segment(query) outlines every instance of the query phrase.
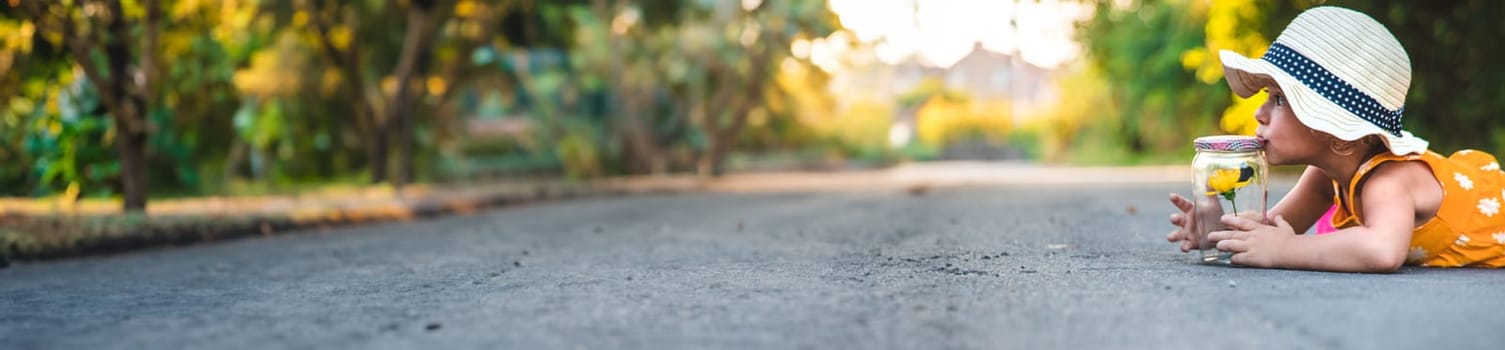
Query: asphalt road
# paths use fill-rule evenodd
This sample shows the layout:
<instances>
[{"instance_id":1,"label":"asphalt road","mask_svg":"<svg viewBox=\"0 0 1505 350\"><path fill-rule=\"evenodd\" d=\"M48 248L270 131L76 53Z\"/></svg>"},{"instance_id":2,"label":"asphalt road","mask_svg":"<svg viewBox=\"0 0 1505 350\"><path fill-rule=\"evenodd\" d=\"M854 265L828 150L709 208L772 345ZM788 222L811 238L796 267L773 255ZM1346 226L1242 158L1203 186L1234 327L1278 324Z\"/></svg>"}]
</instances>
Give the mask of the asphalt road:
<instances>
[{"instance_id":1,"label":"asphalt road","mask_svg":"<svg viewBox=\"0 0 1505 350\"><path fill-rule=\"evenodd\" d=\"M935 187L917 191L888 187L809 191L738 191L550 202L431 220L318 231L63 261L21 264L0 270L0 348L150 349L193 348L484 348L488 349L711 348L1300 349L1499 349L1505 340L1505 270L1405 268L1397 274L1375 275L1250 269L1200 265L1164 241L1169 210L1164 195L1185 185L1136 183L1131 185L1056 184Z\"/></svg>"}]
</instances>

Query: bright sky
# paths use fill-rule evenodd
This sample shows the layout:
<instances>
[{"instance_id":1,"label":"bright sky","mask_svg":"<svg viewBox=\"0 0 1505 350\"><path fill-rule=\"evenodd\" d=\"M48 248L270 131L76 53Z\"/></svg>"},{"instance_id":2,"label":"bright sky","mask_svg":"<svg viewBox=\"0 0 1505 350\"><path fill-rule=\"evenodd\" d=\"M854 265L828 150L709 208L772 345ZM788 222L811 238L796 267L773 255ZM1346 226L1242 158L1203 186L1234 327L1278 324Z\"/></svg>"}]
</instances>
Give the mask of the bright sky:
<instances>
[{"instance_id":1,"label":"bright sky","mask_svg":"<svg viewBox=\"0 0 1505 350\"><path fill-rule=\"evenodd\" d=\"M859 42L875 43L876 58L885 63L896 63L915 53L940 67L949 67L971 51L975 42L981 42L987 50L1011 54L1018 48L1024 60L1043 67L1052 68L1077 57L1081 49L1073 39L1073 22L1091 14L1091 7L1074 2L1057 0L1029 0L1016 2L1012 0L830 0L830 7L840 18L843 24ZM837 37L796 44L795 52L807 51L815 62L830 71L840 65L832 56L845 54L845 48L825 43L844 41L846 34L836 33ZM1009 23L1011 16L1016 14L1019 29L1017 37Z\"/></svg>"}]
</instances>

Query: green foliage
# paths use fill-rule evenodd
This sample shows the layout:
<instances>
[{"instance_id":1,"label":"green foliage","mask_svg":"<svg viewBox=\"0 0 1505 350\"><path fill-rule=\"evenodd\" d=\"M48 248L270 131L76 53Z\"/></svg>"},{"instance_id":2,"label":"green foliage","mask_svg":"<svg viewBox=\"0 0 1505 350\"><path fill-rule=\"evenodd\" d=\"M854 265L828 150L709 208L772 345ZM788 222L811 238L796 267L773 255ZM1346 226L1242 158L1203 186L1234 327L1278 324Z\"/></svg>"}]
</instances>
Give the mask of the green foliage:
<instances>
[{"instance_id":1,"label":"green foliage","mask_svg":"<svg viewBox=\"0 0 1505 350\"><path fill-rule=\"evenodd\" d=\"M686 170L728 136L733 148L775 151L828 146L812 132L808 116L832 110L834 103L823 87L828 77L807 60L790 56L791 40L824 37L839 26L823 1L766 1L749 11L739 2L685 0L455 1L437 2L446 7L429 55L419 64L427 68L414 76L413 135L419 170L466 153L532 169L542 167L575 178L627 173L640 158L630 152L636 128L670 170ZM147 97L147 174L154 196L232 192L237 188L297 188L308 182L351 181L368 163L363 136L353 118L360 100L347 83L360 78L370 90L388 90L407 26L406 2L367 1L329 2L315 15L302 2L289 0L220 2L161 0L162 20L154 29L145 27L145 2L123 1L130 34L141 39L150 29L158 32L155 48L132 42L128 70L154 79ZM10 3L0 8L0 119L0 163L0 190L2 195L52 195L78 187L84 196L116 196L121 169L113 138L118 130L59 36L43 34ZM360 63L353 71L327 58L309 26L314 20L327 20ZM465 121L469 118L530 118L526 132L469 141ZM98 23L73 5L73 18L91 26ZM147 53L159 59L153 67L140 66ZM623 113L629 106L636 112L634 123Z\"/></svg>"},{"instance_id":2,"label":"green foliage","mask_svg":"<svg viewBox=\"0 0 1505 350\"><path fill-rule=\"evenodd\" d=\"M472 62L498 68L515 93L503 109L531 117L530 143L544 147L525 147L526 154L552 154L559 157L566 173L578 175L655 171L656 164L675 170L691 169L696 158L712 152L718 138L731 138L745 147L768 149L791 146L791 140L812 140L795 120L808 104L803 98L821 89L799 89L807 84L824 84L824 75L808 74L814 67L804 60L792 60L806 72L789 80L775 80L795 36L824 35L834 28L823 2L769 3L747 12L733 2L686 2L680 6L661 6L661 2L598 1L587 4L554 4L536 9L542 15L539 23L544 31L573 31L568 50L535 48L526 52L510 52L487 46L471 55ZM593 152L584 152L585 142L577 135L591 135ZM658 18L676 18L676 23L658 23ZM739 117L746 126L737 130Z\"/></svg>"},{"instance_id":3,"label":"green foliage","mask_svg":"<svg viewBox=\"0 0 1505 350\"><path fill-rule=\"evenodd\" d=\"M1079 33L1086 47L1088 63L1099 72L1109 85L1110 95L1106 105L1101 105L1097 125L1088 126L1110 128L1105 138L1119 141L1126 154L1163 153L1186 148L1195 136L1216 132L1216 120L1228 103L1228 89L1225 84L1210 84L1199 81L1181 62L1182 53L1205 45L1204 25L1206 18L1204 11L1197 11L1197 3L1185 0L1148 1L1135 8L1121 8L1108 1L1099 3L1093 18L1084 23Z\"/></svg>"},{"instance_id":4,"label":"green foliage","mask_svg":"<svg viewBox=\"0 0 1505 350\"><path fill-rule=\"evenodd\" d=\"M560 161L566 176L573 179L594 178L604 174L603 163L603 157L600 153L603 148L597 144L597 140L602 139L594 135L600 131L586 125L582 125L568 129L556 144L555 149L556 156Z\"/></svg>"},{"instance_id":5,"label":"green foliage","mask_svg":"<svg viewBox=\"0 0 1505 350\"><path fill-rule=\"evenodd\" d=\"M33 158L32 175L36 180L32 195L46 195L67 190L71 185L87 190L89 195L111 195L111 182L119 176L120 164L115 159L109 133L110 119L101 114L102 109L96 93L87 80L78 79L64 89L54 90L52 95L42 95L29 113L29 133L25 141L25 154ZM57 108L45 108L47 104Z\"/></svg>"}]
</instances>

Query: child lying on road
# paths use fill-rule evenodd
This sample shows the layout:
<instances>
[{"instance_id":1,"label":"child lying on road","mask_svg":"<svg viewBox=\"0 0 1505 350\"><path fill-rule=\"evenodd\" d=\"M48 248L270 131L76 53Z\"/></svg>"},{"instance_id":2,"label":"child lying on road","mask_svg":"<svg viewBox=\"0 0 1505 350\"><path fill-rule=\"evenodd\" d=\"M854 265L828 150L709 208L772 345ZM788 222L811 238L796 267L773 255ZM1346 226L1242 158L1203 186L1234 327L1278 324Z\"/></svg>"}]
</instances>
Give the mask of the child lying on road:
<instances>
[{"instance_id":1,"label":"child lying on road","mask_svg":"<svg viewBox=\"0 0 1505 350\"><path fill-rule=\"evenodd\" d=\"M1226 50L1220 52L1226 80L1234 92L1245 99L1264 89L1269 97L1254 115L1259 124L1257 135L1270 165L1299 164L1308 166L1293 189L1260 220L1228 215L1221 219L1228 229L1207 235L1218 250L1232 252L1232 264L1257 267L1358 272L1392 272L1404 264L1450 267L1505 267L1505 213L1500 212L1505 176L1493 155L1467 149L1445 157L1427 149L1429 143L1402 130L1401 119L1412 73L1409 58L1397 39L1382 25L1363 13L1335 7L1317 7L1299 14L1260 59L1251 59ZM1169 218L1178 228L1168 235L1167 240L1180 243L1183 251L1201 248L1191 236L1190 225L1195 220L1191 200L1173 193L1170 200L1180 210ZM1301 235L1335 205L1330 224L1338 230L1324 235Z\"/></svg>"}]
</instances>

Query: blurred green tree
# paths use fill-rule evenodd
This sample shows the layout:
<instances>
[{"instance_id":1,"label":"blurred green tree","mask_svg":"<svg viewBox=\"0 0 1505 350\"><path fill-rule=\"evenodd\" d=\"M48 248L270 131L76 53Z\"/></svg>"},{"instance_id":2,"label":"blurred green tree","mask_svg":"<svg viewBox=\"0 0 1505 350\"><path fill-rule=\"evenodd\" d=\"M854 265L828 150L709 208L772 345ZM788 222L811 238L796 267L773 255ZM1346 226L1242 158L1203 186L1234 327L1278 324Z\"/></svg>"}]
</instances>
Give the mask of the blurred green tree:
<instances>
[{"instance_id":1,"label":"blurred green tree","mask_svg":"<svg viewBox=\"0 0 1505 350\"><path fill-rule=\"evenodd\" d=\"M695 170L719 175L728 154L741 147L788 147L812 140L808 121L834 105L822 86L828 77L806 57L793 57L792 42L824 37L840 26L823 1L589 0L406 0L345 2L312 0L217 1L185 0L82 0L55 2L10 1L0 5L0 101L0 159L20 166L0 168L6 194L110 196L121 192L132 211L144 208L147 187L170 193L199 193L238 189L247 173L252 186L329 181L363 170L369 180L404 184L418 176L415 163L464 137L463 120L476 110L476 96L500 95L507 114L529 109L537 134L516 142L523 151L558 161L567 173L579 176Z\"/></svg>"},{"instance_id":2,"label":"blurred green tree","mask_svg":"<svg viewBox=\"0 0 1505 350\"><path fill-rule=\"evenodd\" d=\"M370 179L373 183L391 182L398 187L412 180L413 170L414 132L411 117L416 95L415 82L422 84L429 69L435 35L452 14L455 1L432 0L393 1L389 3L373 2L309 1L297 1L297 16L305 16L309 29L313 31L325 56L341 73L341 80L353 98L354 118L365 143ZM383 57L390 57L380 38L401 38L390 73L385 67ZM397 167L395 176L389 179L389 156L394 142L397 153Z\"/></svg>"},{"instance_id":3,"label":"blurred green tree","mask_svg":"<svg viewBox=\"0 0 1505 350\"><path fill-rule=\"evenodd\" d=\"M99 99L111 116L113 134L106 139L113 139L121 163L120 178L124 209L128 211L144 211L147 203L148 186L146 150L152 126L149 114L157 100L156 85L161 76L158 47L163 13L158 0L143 0L140 8L123 5L121 0L64 2L27 1L19 4L30 25L49 43L63 48L97 90Z\"/></svg>"},{"instance_id":4,"label":"blurred green tree","mask_svg":"<svg viewBox=\"0 0 1505 350\"><path fill-rule=\"evenodd\" d=\"M240 102L230 80L233 70L260 46L270 23L253 21L259 11L251 2L128 1L120 3L121 16L112 15L113 4L98 2L29 3L0 8L0 26L13 26L19 30L6 37L0 56L8 59L6 79L0 83L0 97L10 106L1 114L17 128L7 130L29 135L24 147L13 153L21 167L33 169L32 173L19 178L0 173L0 180L27 185L6 188L31 188L30 194L43 195L56 191L106 197L137 181L156 189L196 191L208 185L199 171L223 158L231 133L229 118L223 118ZM104 155L94 149L125 144L119 124L109 122L114 114L104 98L110 90L100 91L87 70L94 69L100 79L110 80L111 63L93 68L120 58L118 51L94 50L81 62L75 54L78 47L105 46L135 37L152 38L125 43L125 82L106 82L137 87L125 89L145 102L140 118L146 129L135 134L146 139L140 146L144 163L137 174L122 171L125 157ZM120 35L107 31L115 17L121 17L129 31ZM51 22L49 29L38 30L36 18ZM128 195L127 205L139 203L135 195ZM170 58L170 63L147 64L160 61L157 57ZM13 140L1 140L7 146L18 144ZM59 125L56 133L49 125Z\"/></svg>"},{"instance_id":5,"label":"blurred green tree","mask_svg":"<svg viewBox=\"0 0 1505 350\"><path fill-rule=\"evenodd\" d=\"M630 58L621 63L609 62L610 76L618 77L617 99L623 106L621 129L634 156L649 159L649 172L663 172L666 165L644 128L640 110L647 107L653 86L664 86L678 119L693 129L687 140L695 156L694 167L701 175L715 176L725 172L725 158L735 146L752 116L772 114L780 106L769 103L786 100L792 95L776 81L786 65L810 65L809 60L792 57L791 46L795 39L827 36L839 27L823 1L787 2L743 1L698 1L679 8L679 25L669 28L633 28L633 12L627 10L625 1L610 5L604 0L593 1L596 14L617 14L610 23L611 28L595 38L609 40L612 52L602 57L626 56ZM626 48L631 38L637 38L639 45ZM591 46L583 40L580 48Z\"/></svg>"},{"instance_id":6,"label":"blurred green tree","mask_svg":"<svg viewBox=\"0 0 1505 350\"><path fill-rule=\"evenodd\" d=\"M1098 118L1118 138L1117 142L1131 154L1158 153L1186 149L1192 137L1217 130L1215 122L1229 102L1227 85L1202 83L1182 65L1181 54L1205 45L1206 2L1185 0L1165 0L1136 3L1130 6L1121 6L1111 1L1098 2L1093 16L1081 25L1079 35L1086 49L1086 60L1106 79L1109 86L1109 105L1103 107Z\"/></svg>"}]
</instances>

